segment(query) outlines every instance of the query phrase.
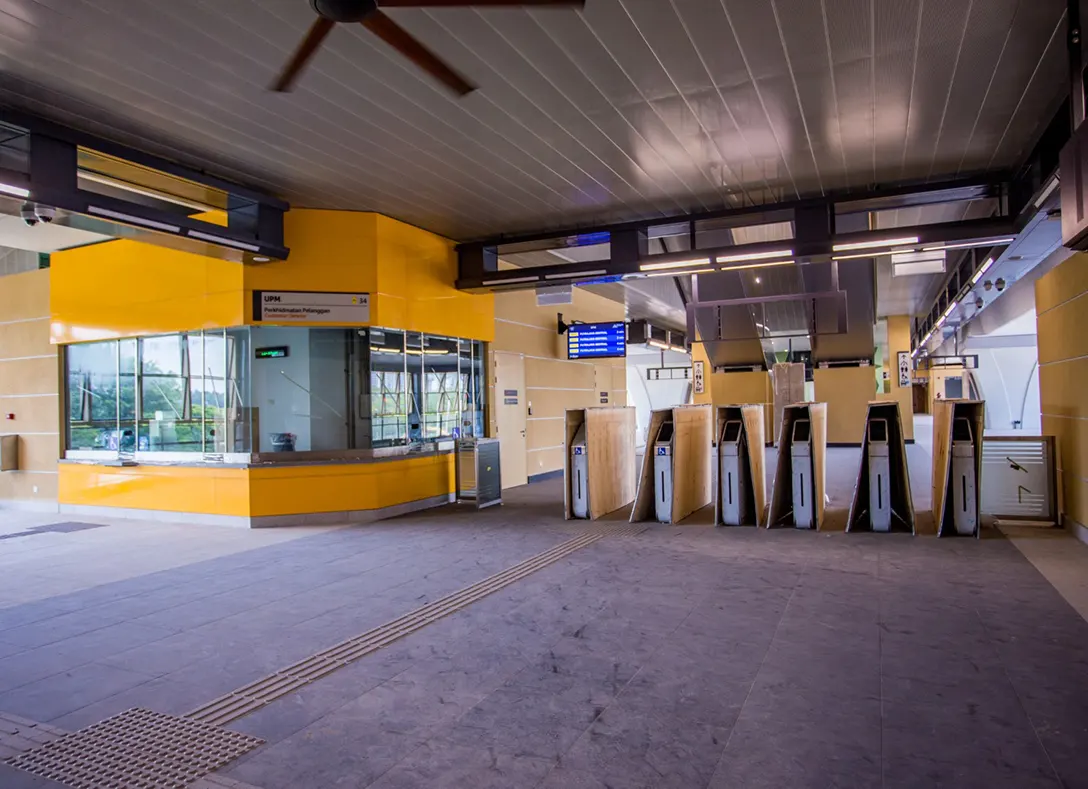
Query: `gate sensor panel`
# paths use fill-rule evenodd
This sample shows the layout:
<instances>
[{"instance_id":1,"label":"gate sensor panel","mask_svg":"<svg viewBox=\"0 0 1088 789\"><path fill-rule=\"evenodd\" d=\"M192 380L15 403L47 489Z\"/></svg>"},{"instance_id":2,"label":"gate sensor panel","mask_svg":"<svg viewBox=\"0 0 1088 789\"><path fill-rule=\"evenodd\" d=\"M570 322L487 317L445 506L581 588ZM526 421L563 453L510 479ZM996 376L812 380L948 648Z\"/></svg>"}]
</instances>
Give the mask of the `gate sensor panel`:
<instances>
[{"instance_id":1,"label":"gate sensor panel","mask_svg":"<svg viewBox=\"0 0 1088 789\"><path fill-rule=\"evenodd\" d=\"M571 491L572 513L575 518L585 519L589 517L588 464L588 459L586 439L586 428L584 424L579 427L571 447Z\"/></svg>"},{"instance_id":2,"label":"gate sensor panel","mask_svg":"<svg viewBox=\"0 0 1088 789\"><path fill-rule=\"evenodd\" d=\"M663 423L660 428L654 446L654 477L655 499L655 516L659 522L672 523L673 462L673 424L671 420Z\"/></svg>"},{"instance_id":3,"label":"gate sensor panel","mask_svg":"<svg viewBox=\"0 0 1088 789\"><path fill-rule=\"evenodd\" d=\"M741 421L733 420L725 423L719 442L719 462L720 506L722 522L726 525L741 525L748 522L750 511L748 506L749 492L748 478L749 474L747 451Z\"/></svg>"},{"instance_id":4,"label":"gate sensor panel","mask_svg":"<svg viewBox=\"0 0 1088 789\"><path fill-rule=\"evenodd\" d=\"M970 420L961 417L953 420L952 435L951 479L953 507L953 523L957 535L972 536L977 532L979 519L978 515L976 489L976 466L973 433Z\"/></svg>"},{"instance_id":5,"label":"gate sensor panel","mask_svg":"<svg viewBox=\"0 0 1088 789\"><path fill-rule=\"evenodd\" d=\"M888 426L887 419L873 419L868 422L869 511L872 530L878 532L890 532L892 512L890 497L890 460Z\"/></svg>"},{"instance_id":6,"label":"gate sensor panel","mask_svg":"<svg viewBox=\"0 0 1088 789\"><path fill-rule=\"evenodd\" d=\"M792 490L793 517L795 527L799 529L813 529L815 522L815 513L813 469L811 443L811 425L808 419L798 419L793 425L791 448Z\"/></svg>"}]
</instances>

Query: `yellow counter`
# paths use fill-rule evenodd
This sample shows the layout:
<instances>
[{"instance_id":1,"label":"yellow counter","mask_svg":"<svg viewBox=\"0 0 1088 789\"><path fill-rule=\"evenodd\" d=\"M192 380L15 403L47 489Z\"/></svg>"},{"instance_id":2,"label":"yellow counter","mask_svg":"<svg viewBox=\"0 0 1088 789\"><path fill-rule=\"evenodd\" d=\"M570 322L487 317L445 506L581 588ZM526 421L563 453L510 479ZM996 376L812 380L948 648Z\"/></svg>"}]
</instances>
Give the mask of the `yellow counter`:
<instances>
[{"instance_id":1,"label":"yellow counter","mask_svg":"<svg viewBox=\"0 0 1088 789\"><path fill-rule=\"evenodd\" d=\"M254 527L371 521L447 503L455 493L454 456L450 451L400 457L355 461L237 466L142 464L124 466L62 461L59 466L59 503L63 512L166 519L179 522L208 523Z\"/></svg>"}]
</instances>

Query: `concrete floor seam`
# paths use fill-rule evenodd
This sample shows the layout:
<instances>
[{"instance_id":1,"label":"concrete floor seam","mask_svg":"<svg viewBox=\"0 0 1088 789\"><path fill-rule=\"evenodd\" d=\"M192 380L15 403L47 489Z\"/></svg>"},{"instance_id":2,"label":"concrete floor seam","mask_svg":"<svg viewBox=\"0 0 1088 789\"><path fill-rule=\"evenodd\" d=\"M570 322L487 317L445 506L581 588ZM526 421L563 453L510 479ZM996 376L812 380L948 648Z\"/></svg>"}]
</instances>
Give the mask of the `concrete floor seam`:
<instances>
[{"instance_id":1,"label":"concrete floor seam","mask_svg":"<svg viewBox=\"0 0 1088 789\"><path fill-rule=\"evenodd\" d=\"M188 713L187 718L217 725L224 725L247 715L380 649L416 632L424 627L514 583L608 536L633 536L645 530L645 525L624 525L615 527L601 527L581 534L472 585L420 607L389 622L346 640L220 697Z\"/></svg>"}]
</instances>

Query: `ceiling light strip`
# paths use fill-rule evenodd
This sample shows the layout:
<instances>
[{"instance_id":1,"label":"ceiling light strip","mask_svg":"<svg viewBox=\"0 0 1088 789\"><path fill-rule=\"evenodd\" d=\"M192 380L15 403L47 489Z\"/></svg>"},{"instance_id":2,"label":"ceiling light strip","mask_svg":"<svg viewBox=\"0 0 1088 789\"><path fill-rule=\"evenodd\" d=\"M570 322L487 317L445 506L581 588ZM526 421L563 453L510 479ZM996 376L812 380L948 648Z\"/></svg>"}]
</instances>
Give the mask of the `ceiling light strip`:
<instances>
[{"instance_id":1,"label":"ceiling light strip","mask_svg":"<svg viewBox=\"0 0 1088 789\"><path fill-rule=\"evenodd\" d=\"M906 237L872 240L834 244L832 248L834 252L897 246L918 244L919 239L916 235L912 237Z\"/></svg>"},{"instance_id":2,"label":"ceiling light strip","mask_svg":"<svg viewBox=\"0 0 1088 789\"><path fill-rule=\"evenodd\" d=\"M724 267L719 271L724 272L777 267L791 265L796 265L794 258L789 260L783 260L760 263L755 263L743 265L736 265Z\"/></svg>"},{"instance_id":3,"label":"ceiling light strip","mask_svg":"<svg viewBox=\"0 0 1088 789\"><path fill-rule=\"evenodd\" d=\"M135 216L121 212L90 205L88 208L88 213L120 221L126 223L172 233L179 233L181 229L179 226Z\"/></svg>"},{"instance_id":4,"label":"ceiling light strip","mask_svg":"<svg viewBox=\"0 0 1088 789\"><path fill-rule=\"evenodd\" d=\"M640 271L653 271L688 267L693 266L704 266L708 265L712 262L708 256L703 258L699 258L657 263L649 263L640 265Z\"/></svg>"},{"instance_id":5,"label":"ceiling light strip","mask_svg":"<svg viewBox=\"0 0 1088 789\"><path fill-rule=\"evenodd\" d=\"M744 254L720 256L716 256L716 262L720 264L739 262L762 260L790 257L794 254L793 249L783 249L770 251Z\"/></svg>"},{"instance_id":6,"label":"ceiling light strip","mask_svg":"<svg viewBox=\"0 0 1088 789\"><path fill-rule=\"evenodd\" d=\"M481 284L484 286L499 285L515 284L532 282L536 282L540 280L540 276L529 276L525 277L511 278L492 280L483 280Z\"/></svg>"},{"instance_id":7,"label":"ceiling light strip","mask_svg":"<svg viewBox=\"0 0 1088 789\"><path fill-rule=\"evenodd\" d=\"M936 245L923 247L923 251L931 251L972 248L992 246L1002 246L1010 244L1017 239L1014 237L1003 237L1001 238L963 242L944 245Z\"/></svg>"},{"instance_id":8,"label":"ceiling light strip","mask_svg":"<svg viewBox=\"0 0 1088 789\"><path fill-rule=\"evenodd\" d=\"M597 276L607 274L607 270L599 269L600 270L584 271L573 273L561 273L545 275L545 280L568 279Z\"/></svg>"},{"instance_id":9,"label":"ceiling light strip","mask_svg":"<svg viewBox=\"0 0 1088 789\"><path fill-rule=\"evenodd\" d=\"M703 267L705 268L689 269L678 271L661 271L654 273L645 274L646 277L679 276L707 273L712 273L718 270L711 267Z\"/></svg>"},{"instance_id":10,"label":"ceiling light strip","mask_svg":"<svg viewBox=\"0 0 1088 789\"><path fill-rule=\"evenodd\" d=\"M0 193L22 198L29 198L30 193L29 189L5 183L0 183Z\"/></svg>"},{"instance_id":11,"label":"ceiling light strip","mask_svg":"<svg viewBox=\"0 0 1088 789\"><path fill-rule=\"evenodd\" d=\"M260 246L221 237L191 229L186 232L189 237L209 242L228 246L252 252L258 252L261 250Z\"/></svg>"},{"instance_id":12,"label":"ceiling light strip","mask_svg":"<svg viewBox=\"0 0 1088 789\"><path fill-rule=\"evenodd\" d=\"M972 286L978 283L978 282L992 266L994 262L994 257L989 257L975 274L972 278L971 283Z\"/></svg>"}]
</instances>

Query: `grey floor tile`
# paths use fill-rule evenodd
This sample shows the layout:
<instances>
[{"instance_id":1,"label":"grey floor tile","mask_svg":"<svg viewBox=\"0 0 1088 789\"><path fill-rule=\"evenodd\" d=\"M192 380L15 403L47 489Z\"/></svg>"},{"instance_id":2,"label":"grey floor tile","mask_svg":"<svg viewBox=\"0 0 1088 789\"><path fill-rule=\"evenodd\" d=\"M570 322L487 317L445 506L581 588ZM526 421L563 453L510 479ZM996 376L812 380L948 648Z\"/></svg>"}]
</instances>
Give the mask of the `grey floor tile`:
<instances>
[{"instance_id":1,"label":"grey floor tile","mask_svg":"<svg viewBox=\"0 0 1088 789\"><path fill-rule=\"evenodd\" d=\"M428 789L439 786L451 789L529 789L538 785L555 763L551 760L506 754L487 749L466 747L445 743L429 743L420 747L373 784L374 789Z\"/></svg>"},{"instance_id":2,"label":"grey floor tile","mask_svg":"<svg viewBox=\"0 0 1088 789\"><path fill-rule=\"evenodd\" d=\"M803 736L786 725L774 732L752 729L734 731L708 785L709 789L779 789L783 787L834 787L838 789L870 789L881 786L881 759L879 750L847 742L830 743L825 740Z\"/></svg>"},{"instance_id":3,"label":"grey floor tile","mask_svg":"<svg viewBox=\"0 0 1088 789\"><path fill-rule=\"evenodd\" d=\"M1032 773L1010 772L986 763L968 761L953 763L932 760L924 754L917 754L906 758L901 757L885 758L883 766L883 789L1060 789L1078 787L1077 783L1061 783L1054 777Z\"/></svg>"},{"instance_id":4,"label":"grey floor tile","mask_svg":"<svg viewBox=\"0 0 1088 789\"><path fill-rule=\"evenodd\" d=\"M19 652L25 651L26 648L18 645L10 644L0 641L0 659L13 655Z\"/></svg>"},{"instance_id":5,"label":"grey floor tile","mask_svg":"<svg viewBox=\"0 0 1088 789\"><path fill-rule=\"evenodd\" d=\"M64 785L17 769L6 764L0 763L0 786L4 789L67 789Z\"/></svg>"},{"instance_id":6,"label":"grey floor tile","mask_svg":"<svg viewBox=\"0 0 1088 789\"><path fill-rule=\"evenodd\" d=\"M70 670L89 661L79 653L70 651L56 645L49 645L16 653L0 660L0 694L30 683Z\"/></svg>"},{"instance_id":7,"label":"grey floor tile","mask_svg":"<svg viewBox=\"0 0 1088 789\"><path fill-rule=\"evenodd\" d=\"M41 722L51 722L63 716L150 680L149 676L96 663L88 663L58 674L0 694L0 709Z\"/></svg>"},{"instance_id":8,"label":"grey floor tile","mask_svg":"<svg viewBox=\"0 0 1088 789\"><path fill-rule=\"evenodd\" d=\"M138 707L156 712L173 715L182 715L194 709L201 703L207 700L198 687L183 684L162 678L156 678L76 710L51 721L53 725L72 731L81 729L129 709Z\"/></svg>"}]
</instances>

